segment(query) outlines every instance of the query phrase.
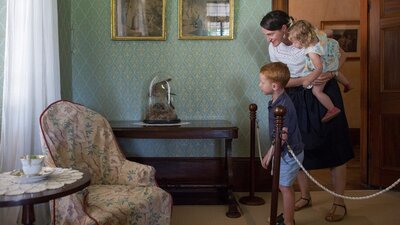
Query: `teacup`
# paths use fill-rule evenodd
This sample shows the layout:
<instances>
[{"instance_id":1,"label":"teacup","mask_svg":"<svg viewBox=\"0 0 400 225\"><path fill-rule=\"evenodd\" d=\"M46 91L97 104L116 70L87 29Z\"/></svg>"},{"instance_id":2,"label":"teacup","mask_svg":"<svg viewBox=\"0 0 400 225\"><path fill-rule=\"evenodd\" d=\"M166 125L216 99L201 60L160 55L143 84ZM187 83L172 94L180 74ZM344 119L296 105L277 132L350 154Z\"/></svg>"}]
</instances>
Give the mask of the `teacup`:
<instances>
[{"instance_id":1,"label":"teacup","mask_svg":"<svg viewBox=\"0 0 400 225\"><path fill-rule=\"evenodd\" d=\"M25 175L29 176L33 175L37 175L42 169L44 156L42 155L26 155L28 156L21 157L22 169Z\"/></svg>"}]
</instances>

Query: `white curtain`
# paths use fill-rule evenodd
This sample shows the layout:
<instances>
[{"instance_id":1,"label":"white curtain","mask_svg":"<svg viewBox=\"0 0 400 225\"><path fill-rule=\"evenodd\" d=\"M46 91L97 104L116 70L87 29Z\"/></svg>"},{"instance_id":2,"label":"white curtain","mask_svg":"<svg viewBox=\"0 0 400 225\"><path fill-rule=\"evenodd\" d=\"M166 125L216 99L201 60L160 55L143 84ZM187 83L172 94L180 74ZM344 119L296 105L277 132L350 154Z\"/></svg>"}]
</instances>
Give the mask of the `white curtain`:
<instances>
[{"instance_id":1,"label":"white curtain","mask_svg":"<svg viewBox=\"0 0 400 225\"><path fill-rule=\"evenodd\" d=\"M6 22L4 74L0 153L0 172L21 168L19 157L26 154L41 154L39 130L39 118L41 113L47 105L56 100L60 99L60 80L58 36L57 0L7 0L7 15ZM20 219L20 206L10 208L0 208L0 224L16 224ZM41 204L35 207L36 224L47 224L49 217L48 204Z\"/></svg>"}]
</instances>

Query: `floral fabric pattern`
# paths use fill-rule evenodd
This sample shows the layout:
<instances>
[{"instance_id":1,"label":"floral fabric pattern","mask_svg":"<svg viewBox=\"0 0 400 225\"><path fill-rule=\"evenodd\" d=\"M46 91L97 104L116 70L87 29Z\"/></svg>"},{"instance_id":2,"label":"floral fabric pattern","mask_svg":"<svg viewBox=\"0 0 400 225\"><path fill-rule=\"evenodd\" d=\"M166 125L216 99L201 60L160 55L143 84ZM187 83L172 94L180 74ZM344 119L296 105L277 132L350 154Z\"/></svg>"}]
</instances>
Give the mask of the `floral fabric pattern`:
<instances>
[{"instance_id":1,"label":"floral fabric pattern","mask_svg":"<svg viewBox=\"0 0 400 225\"><path fill-rule=\"evenodd\" d=\"M100 114L84 106L67 101L57 101L49 106L42 114L40 120L43 151L47 156L45 162L47 166L77 169L88 172L91 176L91 185L80 192L52 201L52 217L54 224L104 224L121 225L125 224L146 225L163 225L170 224L172 201L170 194L158 187L155 180L155 169L150 166L126 160L118 145L108 121Z\"/></svg>"}]
</instances>

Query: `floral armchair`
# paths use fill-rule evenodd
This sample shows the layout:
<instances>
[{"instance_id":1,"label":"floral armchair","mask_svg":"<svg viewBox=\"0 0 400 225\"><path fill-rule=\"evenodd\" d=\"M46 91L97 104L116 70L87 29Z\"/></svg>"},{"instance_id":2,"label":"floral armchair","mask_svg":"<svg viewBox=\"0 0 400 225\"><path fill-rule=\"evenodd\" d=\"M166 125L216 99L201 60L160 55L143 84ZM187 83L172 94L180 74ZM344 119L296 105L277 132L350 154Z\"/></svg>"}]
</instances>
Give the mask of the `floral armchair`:
<instances>
[{"instance_id":1,"label":"floral armchair","mask_svg":"<svg viewBox=\"0 0 400 225\"><path fill-rule=\"evenodd\" d=\"M100 114L82 105L62 100L51 104L42 114L40 118L41 135L43 148L46 155L46 166L70 168L88 172L91 176L91 184L84 191L51 201L51 213L53 224L99 224L120 225L124 224L149 225L165 225L170 224L172 201L171 195L157 186L155 179L155 171L153 167L126 160L119 147L108 121Z\"/></svg>"}]
</instances>

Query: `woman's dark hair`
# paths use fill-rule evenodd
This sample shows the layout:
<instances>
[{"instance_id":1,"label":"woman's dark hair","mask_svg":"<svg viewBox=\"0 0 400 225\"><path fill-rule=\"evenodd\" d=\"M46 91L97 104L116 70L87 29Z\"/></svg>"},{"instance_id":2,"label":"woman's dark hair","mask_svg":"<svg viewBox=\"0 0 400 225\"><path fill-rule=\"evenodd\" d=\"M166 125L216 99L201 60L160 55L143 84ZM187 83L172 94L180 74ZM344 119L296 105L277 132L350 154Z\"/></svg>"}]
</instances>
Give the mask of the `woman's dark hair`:
<instances>
[{"instance_id":1,"label":"woman's dark hair","mask_svg":"<svg viewBox=\"0 0 400 225\"><path fill-rule=\"evenodd\" d=\"M286 12L279 10L275 10L266 14L262 19L260 23L260 26L267 30L273 31L281 29L283 25L287 25L288 28L291 18Z\"/></svg>"}]
</instances>

